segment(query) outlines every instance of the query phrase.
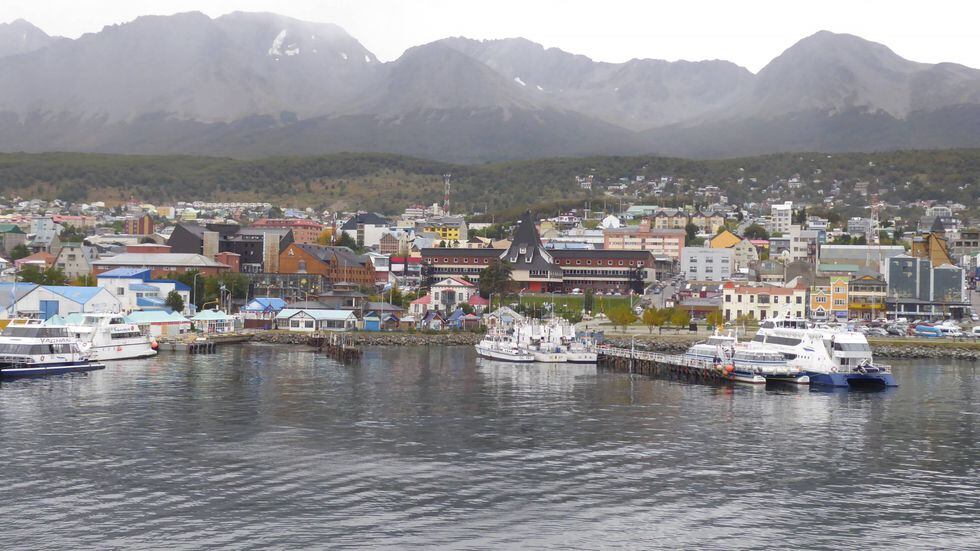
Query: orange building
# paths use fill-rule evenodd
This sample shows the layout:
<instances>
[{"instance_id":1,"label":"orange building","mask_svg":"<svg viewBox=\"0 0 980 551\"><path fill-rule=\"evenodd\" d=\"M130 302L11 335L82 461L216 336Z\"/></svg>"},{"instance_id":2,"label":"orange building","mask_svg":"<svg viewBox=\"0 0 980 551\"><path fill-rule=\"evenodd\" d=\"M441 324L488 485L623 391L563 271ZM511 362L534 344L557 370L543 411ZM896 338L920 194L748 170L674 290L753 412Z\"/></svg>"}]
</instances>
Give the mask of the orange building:
<instances>
[{"instance_id":1,"label":"orange building","mask_svg":"<svg viewBox=\"0 0 980 551\"><path fill-rule=\"evenodd\" d=\"M289 273L300 274L305 273L321 275L328 279L331 284L343 282L351 283L366 288L374 287L375 277L373 265L366 257L359 256L347 247L326 246L296 243L292 243L280 254L279 263L279 273Z\"/></svg>"}]
</instances>

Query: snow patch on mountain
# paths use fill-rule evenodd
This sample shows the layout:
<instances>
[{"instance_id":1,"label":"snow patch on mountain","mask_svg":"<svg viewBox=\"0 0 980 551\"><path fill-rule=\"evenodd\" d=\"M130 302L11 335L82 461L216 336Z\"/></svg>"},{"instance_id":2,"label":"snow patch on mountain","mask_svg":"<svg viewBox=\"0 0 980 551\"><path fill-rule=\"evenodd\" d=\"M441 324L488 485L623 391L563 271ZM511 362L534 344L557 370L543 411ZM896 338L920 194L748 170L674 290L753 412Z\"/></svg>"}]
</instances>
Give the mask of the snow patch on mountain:
<instances>
[{"instance_id":1,"label":"snow patch on mountain","mask_svg":"<svg viewBox=\"0 0 980 551\"><path fill-rule=\"evenodd\" d=\"M287 30L283 28L278 34L273 41L271 46L268 51L268 56L279 56L283 55L282 48L284 42L287 35Z\"/></svg>"}]
</instances>

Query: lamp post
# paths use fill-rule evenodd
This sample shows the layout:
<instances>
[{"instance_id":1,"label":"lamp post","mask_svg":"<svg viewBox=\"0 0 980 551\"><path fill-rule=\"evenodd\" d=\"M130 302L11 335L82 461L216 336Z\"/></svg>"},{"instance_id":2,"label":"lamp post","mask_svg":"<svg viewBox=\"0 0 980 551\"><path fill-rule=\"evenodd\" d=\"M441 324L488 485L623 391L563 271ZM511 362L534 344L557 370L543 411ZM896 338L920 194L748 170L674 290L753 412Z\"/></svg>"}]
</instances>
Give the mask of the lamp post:
<instances>
[{"instance_id":1,"label":"lamp post","mask_svg":"<svg viewBox=\"0 0 980 551\"><path fill-rule=\"evenodd\" d=\"M192 289L191 296L191 301L194 306L195 312L197 307L195 302L196 292L196 283L197 279L200 274L200 272L195 271L193 279Z\"/></svg>"}]
</instances>

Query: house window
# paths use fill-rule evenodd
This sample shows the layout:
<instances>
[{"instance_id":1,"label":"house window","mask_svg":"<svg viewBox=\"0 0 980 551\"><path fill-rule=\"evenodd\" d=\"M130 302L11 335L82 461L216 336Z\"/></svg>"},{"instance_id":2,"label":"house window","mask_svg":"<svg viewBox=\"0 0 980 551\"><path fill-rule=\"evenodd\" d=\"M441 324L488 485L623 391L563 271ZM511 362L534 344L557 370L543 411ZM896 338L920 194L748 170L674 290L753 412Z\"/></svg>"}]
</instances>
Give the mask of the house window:
<instances>
[{"instance_id":1,"label":"house window","mask_svg":"<svg viewBox=\"0 0 980 551\"><path fill-rule=\"evenodd\" d=\"M307 265L306 261L302 259L298 261L298 271L301 273L305 273L307 269Z\"/></svg>"}]
</instances>

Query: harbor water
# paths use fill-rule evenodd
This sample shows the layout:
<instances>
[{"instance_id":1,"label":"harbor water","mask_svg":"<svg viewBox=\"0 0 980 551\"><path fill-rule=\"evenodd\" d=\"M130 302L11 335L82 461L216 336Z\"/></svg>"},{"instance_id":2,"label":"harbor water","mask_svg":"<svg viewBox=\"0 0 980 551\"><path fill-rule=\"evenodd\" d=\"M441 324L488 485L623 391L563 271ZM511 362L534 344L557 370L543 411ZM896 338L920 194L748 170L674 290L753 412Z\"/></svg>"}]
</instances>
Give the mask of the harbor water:
<instances>
[{"instance_id":1,"label":"harbor water","mask_svg":"<svg viewBox=\"0 0 980 551\"><path fill-rule=\"evenodd\" d=\"M877 392L823 392L807 388L701 385L602 371L593 366L510 365L477 359L471 347L368 347L359 365L348 367L299 347L248 345L223 347L214 355L163 354L151 359L110 363L105 371L0 383L0 455L4 476L0 492L0 549L220 548L251 549L316 547L589 548L976 548L980 543L980 364L930 360L893 363L900 388Z\"/></svg>"}]
</instances>

